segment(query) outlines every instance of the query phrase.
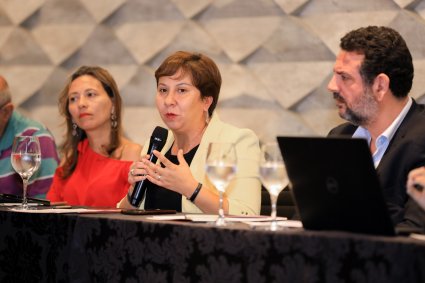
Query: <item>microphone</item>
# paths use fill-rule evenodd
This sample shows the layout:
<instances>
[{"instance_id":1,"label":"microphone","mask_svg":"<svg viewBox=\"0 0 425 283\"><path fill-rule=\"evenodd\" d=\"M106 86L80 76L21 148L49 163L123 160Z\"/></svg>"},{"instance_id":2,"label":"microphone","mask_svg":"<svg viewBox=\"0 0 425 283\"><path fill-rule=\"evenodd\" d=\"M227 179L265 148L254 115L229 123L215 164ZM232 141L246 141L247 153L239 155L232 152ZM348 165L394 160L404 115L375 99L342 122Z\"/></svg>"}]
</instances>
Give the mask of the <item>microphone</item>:
<instances>
[{"instance_id":1,"label":"microphone","mask_svg":"<svg viewBox=\"0 0 425 283\"><path fill-rule=\"evenodd\" d=\"M149 160L154 163L157 161L157 157L153 153L154 150L161 151L164 146L167 139L168 134L168 130L159 126L157 126L154 130L151 136L149 145L148 154L150 155ZM144 198L147 186L152 183L146 179L135 183L134 189L129 200L130 204L133 206L138 207L143 199Z\"/></svg>"}]
</instances>

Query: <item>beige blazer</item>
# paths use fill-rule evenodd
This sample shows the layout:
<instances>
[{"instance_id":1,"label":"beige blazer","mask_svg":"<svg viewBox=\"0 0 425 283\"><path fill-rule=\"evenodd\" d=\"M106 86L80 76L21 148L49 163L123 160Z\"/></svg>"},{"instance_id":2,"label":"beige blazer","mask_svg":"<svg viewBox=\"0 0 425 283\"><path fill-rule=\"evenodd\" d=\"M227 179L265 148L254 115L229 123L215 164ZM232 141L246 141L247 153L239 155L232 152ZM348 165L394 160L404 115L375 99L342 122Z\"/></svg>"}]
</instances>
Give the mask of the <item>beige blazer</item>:
<instances>
[{"instance_id":1,"label":"beige blazer","mask_svg":"<svg viewBox=\"0 0 425 283\"><path fill-rule=\"evenodd\" d=\"M190 167L193 177L199 182L206 185L203 189L209 188L218 194L213 185L208 179L205 172L205 163L209 142L231 142L235 144L237 157L237 172L235 177L226 190L226 194L229 204L229 214L234 215L256 215L260 213L261 201L261 185L259 177L259 163L260 151L258 138L252 130L238 128L221 121L216 113L212 117L204 134L198 149L191 163ZM193 203L182 196L182 212L189 213L202 213L202 211ZM169 131L167 140L161 152L164 154L170 149L174 141L173 133ZM149 139L145 144L143 148L142 156L146 154L149 147ZM143 210L144 204L144 200L139 207Z\"/></svg>"}]
</instances>

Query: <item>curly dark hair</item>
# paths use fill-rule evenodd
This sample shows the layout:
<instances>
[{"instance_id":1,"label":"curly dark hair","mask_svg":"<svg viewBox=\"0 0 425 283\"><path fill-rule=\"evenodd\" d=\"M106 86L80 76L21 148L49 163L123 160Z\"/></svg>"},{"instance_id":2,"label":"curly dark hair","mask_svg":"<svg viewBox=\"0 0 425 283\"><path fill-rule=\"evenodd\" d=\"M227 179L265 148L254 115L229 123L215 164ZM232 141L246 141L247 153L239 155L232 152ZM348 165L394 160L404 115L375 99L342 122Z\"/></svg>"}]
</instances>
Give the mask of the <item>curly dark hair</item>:
<instances>
[{"instance_id":1,"label":"curly dark hair","mask_svg":"<svg viewBox=\"0 0 425 283\"><path fill-rule=\"evenodd\" d=\"M411 54L404 40L400 34L392 28L380 26L369 26L354 30L346 34L341 40L340 45L341 49L350 52L354 52L365 55L364 60L360 68L360 73L365 84L371 86L377 75L384 73L390 78L390 89L395 97L406 97L411 89L414 75L414 69Z\"/></svg>"},{"instance_id":2,"label":"curly dark hair","mask_svg":"<svg viewBox=\"0 0 425 283\"><path fill-rule=\"evenodd\" d=\"M171 76L181 69L183 75L187 73L191 76L194 86L199 89L202 98L211 96L214 100L208 110L209 117L211 116L217 104L222 81L220 72L217 66L212 59L203 54L184 51L177 51L165 59L155 72L155 78L158 85L159 78L165 76Z\"/></svg>"}]
</instances>

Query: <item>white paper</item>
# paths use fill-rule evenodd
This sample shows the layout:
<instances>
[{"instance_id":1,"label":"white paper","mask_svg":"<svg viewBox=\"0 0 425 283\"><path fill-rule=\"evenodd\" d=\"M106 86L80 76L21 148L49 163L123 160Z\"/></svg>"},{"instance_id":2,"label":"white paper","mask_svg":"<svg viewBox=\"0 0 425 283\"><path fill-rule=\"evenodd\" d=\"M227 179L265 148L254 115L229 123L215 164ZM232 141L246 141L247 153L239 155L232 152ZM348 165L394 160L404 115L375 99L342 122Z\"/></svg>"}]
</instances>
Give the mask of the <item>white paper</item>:
<instances>
[{"instance_id":1,"label":"white paper","mask_svg":"<svg viewBox=\"0 0 425 283\"><path fill-rule=\"evenodd\" d=\"M208 214L186 214L186 219L190 220L194 222L214 222L218 219L218 215L212 214L214 215ZM225 216L225 221L230 222L235 222L254 221L267 221L267 217L259 216Z\"/></svg>"},{"instance_id":2,"label":"white paper","mask_svg":"<svg viewBox=\"0 0 425 283\"><path fill-rule=\"evenodd\" d=\"M302 222L301 221L293 220L284 220L282 221L278 220L278 226L289 228L303 228ZM270 222L258 222L246 221L248 222L244 222L253 228L258 227L263 227L270 226Z\"/></svg>"},{"instance_id":3,"label":"white paper","mask_svg":"<svg viewBox=\"0 0 425 283\"><path fill-rule=\"evenodd\" d=\"M409 235L409 237L419 240L425 241L425 235L421 234L420 234L413 233Z\"/></svg>"},{"instance_id":4,"label":"white paper","mask_svg":"<svg viewBox=\"0 0 425 283\"><path fill-rule=\"evenodd\" d=\"M67 209L54 208L38 209L22 210L14 208L10 208L10 211L18 212L23 213L33 213L37 214L50 213L60 214L71 213L117 213L121 211L118 209L97 209L77 208L65 208Z\"/></svg>"},{"instance_id":5,"label":"white paper","mask_svg":"<svg viewBox=\"0 0 425 283\"><path fill-rule=\"evenodd\" d=\"M0 203L0 207L3 206L5 207L18 206L20 205L20 203L16 203L16 202L14 203ZM41 204L35 203L28 203L28 206L42 206Z\"/></svg>"},{"instance_id":6,"label":"white paper","mask_svg":"<svg viewBox=\"0 0 425 283\"><path fill-rule=\"evenodd\" d=\"M230 217L225 217L226 221L243 222L268 222L272 221L272 217L268 216L228 216ZM288 219L285 217L277 217L277 221L284 221Z\"/></svg>"},{"instance_id":7,"label":"white paper","mask_svg":"<svg viewBox=\"0 0 425 283\"><path fill-rule=\"evenodd\" d=\"M176 215L156 215L148 217L148 219L155 220L188 220L194 222L212 222L217 221L218 215L212 214L178 214ZM267 222L271 221L271 217L267 216L225 216L225 221L232 222ZM278 220L282 221L287 219L284 217L278 217Z\"/></svg>"}]
</instances>

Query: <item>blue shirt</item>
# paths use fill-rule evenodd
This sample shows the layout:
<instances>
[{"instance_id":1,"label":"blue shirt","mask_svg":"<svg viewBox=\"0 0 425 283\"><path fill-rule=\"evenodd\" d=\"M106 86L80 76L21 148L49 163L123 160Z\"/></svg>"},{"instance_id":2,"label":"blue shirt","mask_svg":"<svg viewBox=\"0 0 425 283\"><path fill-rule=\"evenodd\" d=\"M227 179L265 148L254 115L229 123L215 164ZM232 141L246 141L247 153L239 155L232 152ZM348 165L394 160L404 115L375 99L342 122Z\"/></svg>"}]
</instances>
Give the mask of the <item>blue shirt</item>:
<instances>
[{"instance_id":1,"label":"blue shirt","mask_svg":"<svg viewBox=\"0 0 425 283\"><path fill-rule=\"evenodd\" d=\"M395 133L404 119L410 108L412 104L412 98L410 98L406 104L395 120L392 123L383 133L379 135L375 142L376 149L372 156L375 168L377 168L389 144ZM359 126L352 136L354 138L363 138L367 140L370 146L371 138L370 132L366 128Z\"/></svg>"}]
</instances>

